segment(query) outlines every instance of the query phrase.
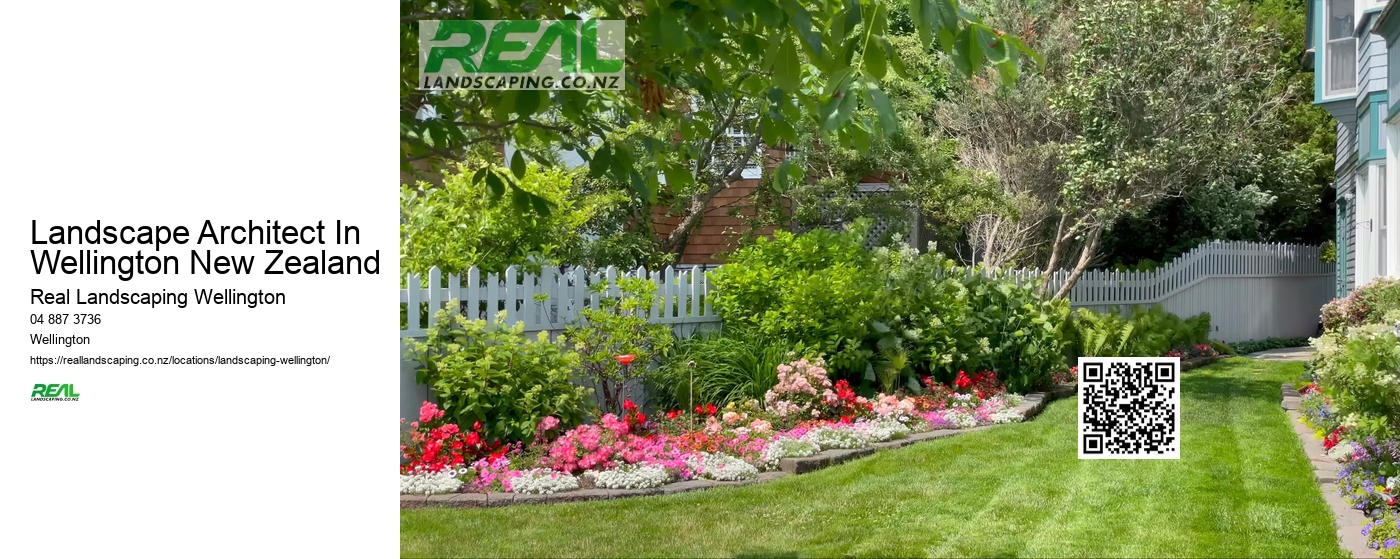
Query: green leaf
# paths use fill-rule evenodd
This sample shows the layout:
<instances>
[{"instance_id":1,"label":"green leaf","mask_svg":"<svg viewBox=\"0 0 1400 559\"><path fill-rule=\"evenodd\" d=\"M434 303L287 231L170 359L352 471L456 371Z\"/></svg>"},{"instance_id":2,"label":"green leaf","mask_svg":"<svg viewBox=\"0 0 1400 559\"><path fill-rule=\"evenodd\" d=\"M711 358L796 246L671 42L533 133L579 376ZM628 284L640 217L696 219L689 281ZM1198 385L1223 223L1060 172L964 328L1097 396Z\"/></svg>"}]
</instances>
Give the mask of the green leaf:
<instances>
[{"instance_id":1,"label":"green leaf","mask_svg":"<svg viewBox=\"0 0 1400 559\"><path fill-rule=\"evenodd\" d=\"M525 175L527 168L526 162L522 153L519 149L516 149L512 157L511 164L511 170L517 179L523 179Z\"/></svg>"},{"instance_id":2,"label":"green leaf","mask_svg":"<svg viewBox=\"0 0 1400 559\"><path fill-rule=\"evenodd\" d=\"M781 38L775 53L771 55L773 57L774 83L783 90L790 93L797 93L801 86L801 62L794 44L784 35L779 35Z\"/></svg>"},{"instance_id":3,"label":"green leaf","mask_svg":"<svg viewBox=\"0 0 1400 559\"><path fill-rule=\"evenodd\" d=\"M971 76L976 69L981 66L984 58L981 47L976 37L976 31L970 27L962 30L958 35L957 42L953 56L954 63L964 76Z\"/></svg>"},{"instance_id":4,"label":"green leaf","mask_svg":"<svg viewBox=\"0 0 1400 559\"><path fill-rule=\"evenodd\" d=\"M683 164L672 161L665 164L663 171L666 181L667 187L673 191L691 187L694 183L694 178L690 170Z\"/></svg>"},{"instance_id":5,"label":"green leaf","mask_svg":"<svg viewBox=\"0 0 1400 559\"><path fill-rule=\"evenodd\" d=\"M934 17L936 17L937 9L933 5L934 0L910 0L909 5L910 16L915 24L918 34L922 43L929 46L933 41Z\"/></svg>"},{"instance_id":6,"label":"green leaf","mask_svg":"<svg viewBox=\"0 0 1400 559\"><path fill-rule=\"evenodd\" d=\"M888 61L893 72L900 77L908 79L912 77L909 72L897 50L893 48L887 37L881 37L882 47L889 57Z\"/></svg>"},{"instance_id":7,"label":"green leaf","mask_svg":"<svg viewBox=\"0 0 1400 559\"><path fill-rule=\"evenodd\" d=\"M518 90L515 100L514 111L521 117L527 117L533 114L539 107L545 92L537 90Z\"/></svg>"},{"instance_id":8,"label":"green leaf","mask_svg":"<svg viewBox=\"0 0 1400 559\"><path fill-rule=\"evenodd\" d=\"M870 76L877 80L883 80L886 74L887 68L887 64L886 55L882 47L878 42L868 40L863 53L863 60L864 68Z\"/></svg>"},{"instance_id":9,"label":"green leaf","mask_svg":"<svg viewBox=\"0 0 1400 559\"><path fill-rule=\"evenodd\" d=\"M506 189L505 183L497 173L493 172L488 172L485 176L485 182L488 188L488 192L490 200L497 201L503 197Z\"/></svg>"},{"instance_id":10,"label":"green leaf","mask_svg":"<svg viewBox=\"0 0 1400 559\"><path fill-rule=\"evenodd\" d=\"M594 178L598 178L604 176L612 164L612 151L609 143L603 143L595 152L591 158L589 168L589 175Z\"/></svg>"},{"instance_id":11,"label":"green leaf","mask_svg":"<svg viewBox=\"0 0 1400 559\"><path fill-rule=\"evenodd\" d=\"M826 54L822 40L822 36L816 29L810 12L795 0L783 0L783 7L789 16L791 26L798 34L815 61L825 61Z\"/></svg>"},{"instance_id":12,"label":"green leaf","mask_svg":"<svg viewBox=\"0 0 1400 559\"><path fill-rule=\"evenodd\" d=\"M891 134L898 130L898 120L893 106L887 95L881 90L872 88L868 90L870 101L876 110L882 128L882 132L886 135Z\"/></svg>"},{"instance_id":13,"label":"green leaf","mask_svg":"<svg viewBox=\"0 0 1400 559\"><path fill-rule=\"evenodd\" d=\"M511 191L512 205L515 211L521 213L525 213L529 211L531 207L531 202L529 194L524 190L517 188L513 188Z\"/></svg>"}]
</instances>

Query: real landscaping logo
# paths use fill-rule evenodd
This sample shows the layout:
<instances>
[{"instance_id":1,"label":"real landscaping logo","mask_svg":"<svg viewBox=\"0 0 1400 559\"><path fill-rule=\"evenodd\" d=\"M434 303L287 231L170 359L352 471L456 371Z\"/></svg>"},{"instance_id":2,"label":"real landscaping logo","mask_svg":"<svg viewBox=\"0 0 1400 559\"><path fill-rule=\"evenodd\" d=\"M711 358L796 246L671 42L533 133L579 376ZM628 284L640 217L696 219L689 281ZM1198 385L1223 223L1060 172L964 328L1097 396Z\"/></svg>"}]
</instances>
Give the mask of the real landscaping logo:
<instances>
[{"instance_id":1,"label":"real landscaping logo","mask_svg":"<svg viewBox=\"0 0 1400 559\"><path fill-rule=\"evenodd\" d=\"M423 20L419 28L419 89L583 90L602 89L619 90L624 88L625 26L622 20Z\"/></svg>"},{"instance_id":2,"label":"real landscaping logo","mask_svg":"<svg viewBox=\"0 0 1400 559\"><path fill-rule=\"evenodd\" d=\"M72 384L34 384L31 396L31 401L78 401L80 396Z\"/></svg>"}]
</instances>

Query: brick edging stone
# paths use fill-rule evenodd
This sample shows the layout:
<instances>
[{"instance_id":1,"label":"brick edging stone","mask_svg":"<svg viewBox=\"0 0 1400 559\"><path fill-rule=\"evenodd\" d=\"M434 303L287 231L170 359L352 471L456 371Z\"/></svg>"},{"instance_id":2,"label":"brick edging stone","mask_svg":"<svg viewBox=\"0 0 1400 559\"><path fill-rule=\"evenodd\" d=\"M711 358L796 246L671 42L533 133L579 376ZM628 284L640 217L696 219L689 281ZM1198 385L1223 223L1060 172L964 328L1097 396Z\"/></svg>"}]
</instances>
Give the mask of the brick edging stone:
<instances>
[{"instance_id":1,"label":"brick edging stone","mask_svg":"<svg viewBox=\"0 0 1400 559\"><path fill-rule=\"evenodd\" d=\"M1337 462L1328 457L1320 441L1316 439L1312 430L1303 423L1299 408L1301 397L1291 384L1283 384L1282 389L1282 405L1309 461L1322 495L1332 512L1336 523L1338 540L1344 550L1348 551L1354 558L1379 558L1375 550L1369 548L1365 537L1361 535L1361 529L1369 521L1364 513L1351 507L1338 493L1337 477L1341 468Z\"/></svg>"},{"instance_id":2,"label":"brick edging stone","mask_svg":"<svg viewBox=\"0 0 1400 559\"><path fill-rule=\"evenodd\" d=\"M655 495L666 495L720 487L748 485L811 472L872 455L878 451L895 449L921 442L989 429L999 425L992 424L969 428L936 430L911 434L907 437L874 444L867 448L845 450L839 449L826 450L809 457L780 459L778 470L761 473L752 480L728 482L699 479L676 482L649 489L581 489L546 495L508 493L460 493L425 495L400 495L400 509L435 507L482 507L602 500ZM1040 413L1050 401L1077 394L1076 384L1055 385L1047 391L1027 394L1024 402L1013 409L1022 413L1026 422Z\"/></svg>"}]
</instances>

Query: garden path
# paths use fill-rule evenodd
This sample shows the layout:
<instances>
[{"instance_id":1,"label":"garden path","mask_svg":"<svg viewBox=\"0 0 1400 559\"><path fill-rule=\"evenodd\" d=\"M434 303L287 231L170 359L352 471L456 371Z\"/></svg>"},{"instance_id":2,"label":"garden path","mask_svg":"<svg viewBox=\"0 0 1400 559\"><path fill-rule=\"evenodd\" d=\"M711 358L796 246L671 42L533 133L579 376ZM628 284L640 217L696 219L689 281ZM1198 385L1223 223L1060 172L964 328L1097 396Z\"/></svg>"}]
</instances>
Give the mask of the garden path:
<instances>
[{"instance_id":1,"label":"garden path","mask_svg":"<svg viewBox=\"0 0 1400 559\"><path fill-rule=\"evenodd\" d=\"M1313 348L1309 346L1304 347L1286 348L1275 349L1249 354L1248 357L1259 359L1275 361L1307 361L1311 359L1314 352Z\"/></svg>"}]
</instances>

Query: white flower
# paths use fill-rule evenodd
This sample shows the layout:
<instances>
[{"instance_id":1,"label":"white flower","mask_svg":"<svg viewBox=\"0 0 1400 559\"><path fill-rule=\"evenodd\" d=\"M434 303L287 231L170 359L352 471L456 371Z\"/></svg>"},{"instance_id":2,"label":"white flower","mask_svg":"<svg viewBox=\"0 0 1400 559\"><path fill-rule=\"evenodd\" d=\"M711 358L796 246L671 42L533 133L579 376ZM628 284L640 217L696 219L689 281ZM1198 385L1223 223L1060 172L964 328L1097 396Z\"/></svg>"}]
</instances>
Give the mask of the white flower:
<instances>
[{"instance_id":1,"label":"white flower","mask_svg":"<svg viewBox=\"0 0 1400 559\"><path fill-rule=\"evenodd\" d=\"M573 475L544 468L536 468L520 472L519 476L510 480L510 491L515 493L548 494L577 489L579 485L578 479Z\"/></svg>"},{"instance_id":2,"label":"white flower","mask_svg":"<svg viewBox=\"0 0 1400 559\"><path fill-rule=\"evenodd\" d=\"M832 426L816 427L803 435L803 439L815 444L823 450L834 449L854 449L869 446L874 440L870 433L862 430Z\"/></svg>"},{"instance_id":3,"label":"white flower","mask_svg":"<svg viewBox=\"0 0 1400 559\"><path fill-rule=\"evenodd\" d=\"M461 480L457 478L454 470L450 469L435 473L417 473L400 476L401 480L401 494L422 494L426 495L438 493L452 493L457 491L463 484Z\"/></svg>"},{"instance_id":4,"label":"white flower","mask_svg":"<svg viewBox=\"0 0 1400 559\"><path fill-rule=\"evenodd\" d=\"M1349 442L1341 442L1326 452L1328 457L1339 463L1344 463L1350 461L1354 454L1355 448L1353 444Z\"/></svg>"},{"instance_id":5,"label":"white flower","mask_svg":"<svg viewBox=\"0 0 1400 559\"><path fill-rule=\"evenodd\" d=\"M782 437L770 441L763 451L761 459L763 469L767 470L776 467L779 461L784 458L791 458L812 456L821 450L817 444L807 440L798 438Z\"/></svg>"},{"instance_id":6,"label":"white flower","mask_svg":"<svg viewBox=\"0 0 1400 559\"><path fill-rule=\"evenodd\" d=\"M597 487L613 489L638 489L658 487L665 484L671 480L671 474L662 466L643 464L629 464L607 470L587 472L585 475L589 476Z\"/></svg>"},{"instance_id":7,"label":"white flower","mask_svg":"<svg viewBox=\"0 0 1400 559\"><path fill-rule=\"evenodd\" d=\"M751 479L758 475L758 468L740 458L724 454L706 453L696 453L685 457L685 463L701 477L719 481L737 481Z\"/></svg>"}]
</instances>

